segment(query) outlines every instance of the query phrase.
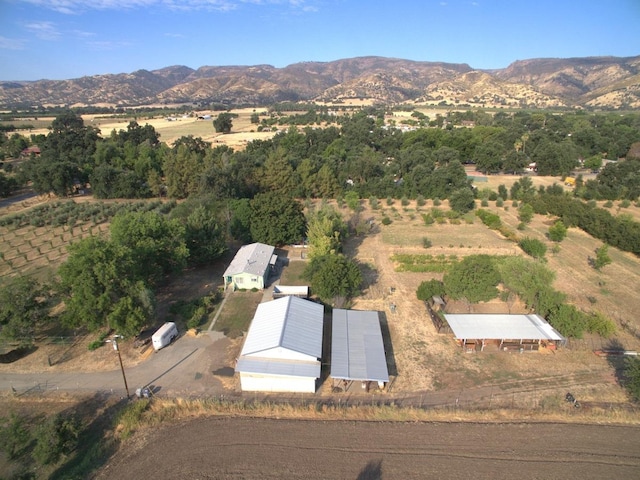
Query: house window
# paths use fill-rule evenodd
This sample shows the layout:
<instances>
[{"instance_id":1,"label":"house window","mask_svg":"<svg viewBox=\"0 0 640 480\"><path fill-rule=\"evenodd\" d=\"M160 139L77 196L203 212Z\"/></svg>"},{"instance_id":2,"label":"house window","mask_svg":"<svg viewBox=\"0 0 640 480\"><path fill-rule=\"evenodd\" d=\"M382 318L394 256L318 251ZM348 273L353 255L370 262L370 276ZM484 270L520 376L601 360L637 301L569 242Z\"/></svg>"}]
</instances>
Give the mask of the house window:
<instances>
[{"instance_id":1,"label":"house window","mask_svg":"<svg viewBox=\"0 0 640 480\"><path fill-rule=\"evenodd\" d=\"M239 277L237 278L236 279L236 283L240 284L243 283L244 279L243 277Z\"/></svg>"},{"instance_id":2,"label":"house window","mask_svg":"<svg viewBox=\"0 0 640 480\"><path fill-rule=\"evenodd\" d=\"M256 277L252 277L252 282L257 282L258 281Z\"/></svg>"}]
</instances>

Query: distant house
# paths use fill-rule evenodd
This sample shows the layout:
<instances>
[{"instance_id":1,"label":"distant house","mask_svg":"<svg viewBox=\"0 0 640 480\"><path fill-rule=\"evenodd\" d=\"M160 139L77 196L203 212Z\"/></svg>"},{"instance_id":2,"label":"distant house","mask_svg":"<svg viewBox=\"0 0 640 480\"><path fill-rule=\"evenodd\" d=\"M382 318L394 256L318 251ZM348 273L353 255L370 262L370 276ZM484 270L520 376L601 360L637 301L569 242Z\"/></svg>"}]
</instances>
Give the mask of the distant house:
<instances>
[{"instance_id":1,"label":"distant house","mask_svg":"<svg viewBox=\"0 0 640 480\"><path fill-rule=\"evenodd\" d=\"M37 146L31 146L26 148L21 151L21 156L26 157L28 157L32 155L39 156L40 156L41 152L40 148Z\"/></svg>"},{"instance_id":2,"label":"distant house","mask_svg":"<svg viewBox=\"0 0 640 480\"><path fill-rule=\"evenodd\" d=\"M239 374L242 391L282 392L298 392L315 393L321 374L321 367L324 309L322 305L293 296L289 296L259 304L249 329L235 369Z\"/></svg>"},{"instance_id":3,"label":"distant house","mask_svg":"<svg viewBox=\"0 0 640 480\"><path fill-rule=\"evenodd\" d=\"M277 255L273 255L276 247L260 243L255 243L243 246L239 249L231 263L224 273L224 282L225 288L232 284L234 289L254 289L252 288L264 289L268 283L268 279L270 272L275 266Z\"/></svg>"}]
</instances>

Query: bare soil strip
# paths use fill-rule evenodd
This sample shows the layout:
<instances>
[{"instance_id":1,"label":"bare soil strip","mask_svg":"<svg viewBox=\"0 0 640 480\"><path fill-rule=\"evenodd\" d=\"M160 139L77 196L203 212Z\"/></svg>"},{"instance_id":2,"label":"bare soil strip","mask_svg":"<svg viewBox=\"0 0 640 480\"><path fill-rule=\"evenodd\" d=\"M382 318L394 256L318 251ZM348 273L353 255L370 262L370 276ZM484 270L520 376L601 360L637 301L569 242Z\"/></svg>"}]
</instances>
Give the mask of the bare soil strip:
<instances>
[{"instance_id":1,"label":"bare soil strip","mask_svg":"<svg viewBox=\"0 0 640 480\"><path fill-rule=\"evenodd\" d=\"M548 424L473 424L344 422L273 420L253 418L209 418L192 420L139 435L137 443L119 452L97 477L101 479L143 478L151 472L156 480L182 478L304 479L461 478L467 477L500 479L593 478L637 479L640 470L640 430L636 427Z\"/></svg>"}]
</instances>

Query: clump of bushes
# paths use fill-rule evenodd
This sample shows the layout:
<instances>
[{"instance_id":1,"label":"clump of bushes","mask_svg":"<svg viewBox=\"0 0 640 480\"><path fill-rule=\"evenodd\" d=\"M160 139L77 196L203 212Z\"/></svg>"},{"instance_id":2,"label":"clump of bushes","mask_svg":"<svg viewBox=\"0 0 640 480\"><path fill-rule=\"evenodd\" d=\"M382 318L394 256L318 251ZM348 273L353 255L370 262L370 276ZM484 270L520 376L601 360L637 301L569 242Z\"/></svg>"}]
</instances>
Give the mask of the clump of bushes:
<instances>
[{"instance_id":1,"label":"clump of bushes","mask_svg":"<svg viewBox=\"0 0 640 480\"><path fill-rule=\"evenodd\" d=\"M522 250L529 255L535 258L544 258L547 249L546 245L539 240L527 237L525 237L519 241L519 245Z\"/></svg>"}]
</instances>

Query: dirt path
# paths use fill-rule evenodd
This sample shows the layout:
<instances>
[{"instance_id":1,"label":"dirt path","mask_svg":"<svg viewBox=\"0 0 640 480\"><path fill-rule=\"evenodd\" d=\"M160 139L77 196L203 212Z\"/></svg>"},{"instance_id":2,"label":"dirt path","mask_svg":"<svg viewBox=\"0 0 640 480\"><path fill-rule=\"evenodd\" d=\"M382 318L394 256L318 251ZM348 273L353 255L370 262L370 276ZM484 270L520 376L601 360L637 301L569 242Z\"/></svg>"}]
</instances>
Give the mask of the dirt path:
<instances>
[{"instance_id":1,"label":"dirt path","mask_svg":"<svg viewBox=\"0 0 640 480\"><path fill-rule=\"evenodd\" d=\"M98 479L145 478L151 471L155 479L195 478L292 479L330 479L491 478L495 479L596 478L636 479L640 473L640 429L633 427L545 424L496 424L380 423L372 422L268 420L253 418L208 418L194 420L139 434L127 448L121 450L98 475Z\"/></svg>"}]
</instances>

